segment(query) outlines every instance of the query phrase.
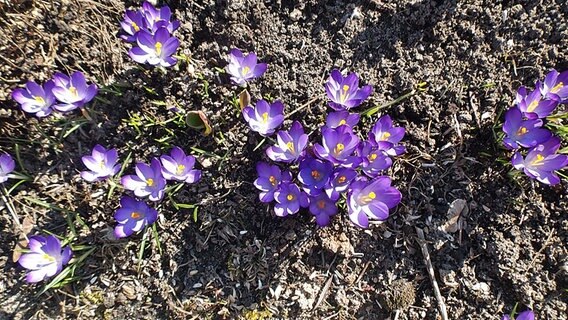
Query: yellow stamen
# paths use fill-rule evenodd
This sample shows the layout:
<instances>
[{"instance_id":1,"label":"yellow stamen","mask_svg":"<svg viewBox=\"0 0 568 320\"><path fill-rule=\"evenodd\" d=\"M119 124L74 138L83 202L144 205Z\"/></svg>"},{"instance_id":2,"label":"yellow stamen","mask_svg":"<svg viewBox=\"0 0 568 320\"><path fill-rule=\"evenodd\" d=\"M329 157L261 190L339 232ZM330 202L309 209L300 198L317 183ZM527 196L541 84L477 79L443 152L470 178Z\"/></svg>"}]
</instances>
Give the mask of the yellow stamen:
<instances>
[{"instance_id":1,"label":"yellow stamen","mask_svg":"<svg viewBox=\"0 0 568 320\"><path fill-rule=\"evenodd\" d=\"M99 166L102 170L104 168L106 164L104 160L102 160L99 162Z\"/></svg>"},{"instance_id":2,"label":"yellow stamen","mask_svg":"<svg viewBox=\"0 0 568 320\"><path fill-rule=\"evenodd\" d=\"M321 209L325 208L326 204L325 201L321 200L317 202L317 206Z\"/></svg>"},{"instance_id":3,"label":"yellow stamen","mask_svg":"<svg viewBox=\"0 0 568 320\"><path fill-rule=\"evenodd\" d=\"M319 172L316 170L312 170L311 175L314 179L319 179L321 176L320 172Z\"/></svg>"},{"instance_id":4,"label":"yellow stamen","mask_svg":"<svg viewBox=\"0 0 568 320\"><path fill-rule=\"evenodd\" d=\"M340 176L338 179L338 183L342 184L346 181L346 177L344 176Z\"/></svg>"},{"instance_id":5,"label":"yellow stamen","mask_svg":"<svg viewBox=\"0 0 568 320\"><path fill-rule=\"evenodd\" d=\"M69 90L74 97L77 97L78 96L78 92L76 88L72 86L71 87L70 85Z\"/></svg>"},{"instance_id":6,"label":"yellow stamen","mask_svg":"<svg viewBox=\"0 0 568 320\"><path fill-rule=\"evenodd\" d=\"M563 88L564 84L563 82L559 82L559 83L549 91L552 93L557 93L559 90Z\"/></svg>"},{"instance_id":7,"label":"yellow stamen","mask_svg":"<svg viewBox=\"0 0 568 320\"><path fill-rule=\"evenodd\" d=\"M185 166L180 164L180 165L177 166L176 173L176 174L180 175L179 174L183 173L186 167Z\"/></svg>"},{"instance_id":8,"label":"yellow stamen","mask_svg":"<svg viewBox=\"0 0 568 320\"><path fill-rule=\"evenodd\" d=\"M338 143L334 149L334 152L336 155L340 153L344 150L345 146L341 143Z\"/></svg>"},{"instance_id":9,"label":"yellow stamen","mask_svg":"<svg viewBox=\"0 0 568 320\"><path fill-rule=\"evenodd\" d=\"M380 140L383 141L385 141L389 139L391 135L389 132L384 132L382 135Z\"/></svg>"},{"instance_id":10,"label":"yellow stamen","mask_svg":"<svg viewBox=\"0 0 568 320\"><path fill-rule=\"evenodd\" d=\"M158 42L156 42L155 47L156 55L160 55L162 50L162 43Z\"/></svg>"},{"instance_id":11,"label":"yellow stamen","mask_svg":"<svg viewBox=\"0 0 568 320\"><path fill-rule=\"evenodd\" d=\"M530 104L527 108L527 112L532 112L536 109L538 105L538 101L536 100L535 100L530 103Z\"/></svg>"},{"instance_id":12,"label":"yellow stamen","mask_svg":"<svg viewBox=\"0 0 568 320\"><path fill-rule=\"evenodd\" d=\"M340 94L340 98L341 102L344 102L346 100L347 96L347 91L351 88L347 85L343 85L342 89L342 93Z\"/></svg>"},{"instance_id":13,"label":"yellow stamen","mask_svg":"<svg viewBox=\"0 0 568 320\"><path fill-rule=\"evenodd\" d=\"M241 72L242 76L246 76L250 71L250 67L246 66L242 68Z\"/></svg>"},{"instance_id":14,"label":"yellow stamen","mask_svg":"<svg viewBox=\"0 0 568 320\"><path fill-rule=\"evenodd\" d=\"M537 154L535 159L530 163L533 165L537 165L542 164L540 163L544 160L544 156L540 154Z\"/></svg>"},{"instance_id":15,"label":"yellow stamen","mask_svg":"<svg viewBox=\"0 0 568 320\"><path fill-rule=\"evenodd\" d=\"M134 32L138 32L140 29L138 25L134 22L131 22L131 24L132 28L136 31Z\"/></svg>"},{"instance_id":16,"label":"yellow stamen","mask_svg":"<svg viewBox=\"0 0 568 320\"><path fill-rule=\"evenodd\" d=\"M346 120L344 119L342 119L339 123L340 127L341 125L345 125L346 124Z\"/></svg>"},{"instance_id":17,"label":"yellow stamen","mask_svg":"<svg viewBox=\"0 0 568 320\"><path fill-rule=\"evenodd\" d=\"M295 150L293 142L288 142L286 145L288 150L293 153L295 153Z\"/></svg>"},{"instance_id":18,"label":"yellow stamen","mask_svg":"<svg viewBox=\"0 0 568 320\"><path fill-rule=\"evenodd\" d=\"M55 262L53 261L57 260L48 254L44 253L42 256L42 257L44 260L48 260L50 262Z\"/></svg>"},{"instance_id":19,"label":"yellow stamen","mask_svg":"<svg viewBox=\"0 0 568 320\"><path fill-rule=\"evenodd\" d=\"M263 122L266 123L267 123L268 119L268 113L266 112L262 114Z\"/></svg>"},{"instance_id":20,"label":"yellow stamen","mask_svg":"<svg viewBox=\"0 0 568 320\"><path fill-rule=\"evenodd\" d=\"M375 159L376 161L377 155L376 153L372 153L374 154L370 154L368 157L368 160L371 162L373 162Z\"/></svg>"},{"instance_id":21,"label":"yellow stamen","mask_svg":"<svg viewBox=\"0 0 568 320\"><path fill-rule=\"evenodd\" d=\"M520 136L525 134L529 132L529 130L528 129L524 127L520 127L517 132L517 135Z\"/></svg>"},{"instance_id":22,"label":"yellow stamen","mask_svg":"<svg viewBox=\"0 0 568 320\"><path fill-rule=\"evenodd\" d=\"M134 210L131 214L131 218L137 219L141 217L141 214L135 211Z\"/></svg>"},{"instance_id":23,"label":"yellow stamen","mask_svg":"<svg viewBox=\"0 0 568 320\"><path fill-rule=\"evenodd\" d=\"M288 202L289 201L295 200L293 199L295 198L293 194L288 194L286 198L287 198Z\"/></svg>"},{"instance_id":24,"label":"yellow stamen","mask_svg":"<svg viewBox=\"0 0 568 320\"><path fill-rule=\"evenodd\" d=\"M34 99L37 102L41 104L45 104L45 101L43 97L39 96L35 96Z\"/></svg>"},{"instance_id":25,"label":"yellow stamen","mask_svg":"<svg viewBox=\"0 0 568 320\"><path fill-rule=\"evenodd\" d=\"M274 176L270 176L269 179L269 183L270 181L271 185L276 186L277 182L276 178Z\"/></svg>"},{"instance_id":26,"label":"yellow stamen","mask_svg":"<svg viewBox=\"0 0 568 320\"><path fill-rule=\"evenodd\" d=\"M147 185L151 187L154 185L154 180L151 178L150 178L146 180Z\"/></svg>"},{"instance_id":27,"label":"yellow stamen","mask_svg":"<svg viewBox=\"0 0 568 320\"><path fill-rule=\"evenodd\" d=\"M368 195L369 198L371 199L375 199L376 198L376 194L374 192L370 192Z\"/></svg>"}]
</instances>

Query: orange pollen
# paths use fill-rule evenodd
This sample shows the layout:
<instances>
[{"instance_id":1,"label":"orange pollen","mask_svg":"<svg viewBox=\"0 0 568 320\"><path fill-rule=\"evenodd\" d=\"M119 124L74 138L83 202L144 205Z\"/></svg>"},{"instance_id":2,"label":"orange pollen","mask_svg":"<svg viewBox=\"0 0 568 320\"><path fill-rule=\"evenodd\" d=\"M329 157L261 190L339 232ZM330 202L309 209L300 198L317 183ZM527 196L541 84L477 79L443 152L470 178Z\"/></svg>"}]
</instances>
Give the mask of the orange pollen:
<instances>
[{"instance_id":1,"label":"orange pollen","mask_svg":"<svg viewBox=\"0 0 568 320\"><path fill-rule=\"evenodd\" d=\"M131 214L131 218L136 219L140 218L141 216L141 214L135 211L134 210Z\"/></svg>"},{"instance_id":2,"label":"orange pollen","mask_svg":"<svg viewBox=\"0 0 568 320\"><path fill-rule=\"evenodd\" d=\"M344 176L340 176L337 181L338 181L338 183L342 184L346 181L346 177Z\"/></svg>"},{"instance_id":3,"label":"orange pollen","mask_svg":"<svg viewBox=\"0 0 568 320\"><path fill-rule=\"evenodd\" d=\"M528 133L528 129L524 127L520 127L518 131L517 130L517 135L523 135L527 133Z\"/></svg>"},{"instance_id":4,"label":"orange pollen","mask_svg":"<svg viewBox=\"0 0 568 320\"><path fill-rule=\"evenodd\" d=\"M311 176L315 179L319 179L321 176L320 172L316 170L312 170L311 172Z\"/></svg>"},{"instance_id":5,"label":"orange pollen","mask_svg":"<svg viewBox=\"0 0 568 320\"><path fill-rule=\"evenodd\" d=\"M274 176L270 176L269 178L269 182L274 186L275 186L277 182L275 177Z\"/></svg>"},{"instance_id":6,"label":"orange pollen","mask_svg":"<svg viewBox=\"0 0 568 320\"><path fill-rule=\"evenodd\" d=\"M318 208L322 209L325 208L326 204L325 201L321 200L317 202L317 204Z\"/></svg>"}]
</instances>

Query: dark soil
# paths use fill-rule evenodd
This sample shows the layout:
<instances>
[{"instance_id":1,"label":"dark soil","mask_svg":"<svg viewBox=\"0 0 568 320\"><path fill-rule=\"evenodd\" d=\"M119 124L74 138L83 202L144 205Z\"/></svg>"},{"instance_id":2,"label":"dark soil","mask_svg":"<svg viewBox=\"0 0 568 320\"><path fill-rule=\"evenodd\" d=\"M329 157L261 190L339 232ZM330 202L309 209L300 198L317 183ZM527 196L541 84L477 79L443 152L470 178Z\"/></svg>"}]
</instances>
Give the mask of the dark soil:
<instances>
[{"instance_id":1,"label":"dark soil","mask_svg":"<svg viewBox=\"0 0 568 320\"><path fill-rule=\"evenodd\" d=\"M0 205L0 319L367 319L394 319L398 307L398 319L442 319L417 238L416 227L424 230L433 267L450 319L498 319L518 302L520 308L532 307L539 319L567 319L568 232L566 183L551 189L522 177L510 178L507 153L496 139L502 111L510 105L520 84L530 86L550 69L568 70L568 2L561 0L537 1L456 0L348 1L264 1L256 0L166 1L182 24L176 35L181 39L181 51L193 58L190 64L182 62L166 73L136 65L127 55L128 46L117 37L123 10L138 3L104 0L16 0L0 3L0 151L20 154L24 172L35 177L12 192L10 198L21 218L36 221L30 234L47 230L63 236L69 233L66 211L46 208L29 200L34 199L77 213L86 225L77 224L77 242L96 247L76 275L78 281L36 297L42 286L25 284L23 269L11 259L20 234L2 202ZM351 226L345 214L335 219L329 228L319 229L308 212L286 219L274 217L270 208L259 202L253 184L256 162L264 158L261 150L253 151L261 138L249 131L233 101L239 92L217 68L225 67L225 54L233 47L255 52L270 66L265 76L250 86L253 101L263 97L283 100L288 113L300 108L284 125L298 119L313 131L323 123L326 107L323 84L333 67L357 72L365 82L374 85L374 94L359 110L396 99L426 81L428 89L384 110L408 132L404 141L409 153L396 161L390 173L403 195L403 202L386 222L364 231ZM122 161L130 151L133 161L147 161L177 145L190 152L192 146L207 153L193 152L204 172L201 182L182 189L173 198L174 202L199 204L196 223L191 209L175 210L170 198L156 206L161 214L157 227L162 253L153 239L147 241L142 261L137 258L143 235L119 241L112 240L113 216L122 192L117 189L107 201L107 183L88 184L78 176L83 167L80 158L96 144L118 148ZM11 91L28 80L47 81L55 71L68 72L79 69L103 89L85 116L80 111L39 119L23 113L10 97ZM176 116L170 109L176 103L189 110L204 110L214 127L214 134L207 137L173 122L158 124ZM468 212L462 216L463 229L452 234L444 231L450 205L456 199L466 200ZM376 116L359 125L359 132L367 132ZM125 173L132 173L132 161Z\"/></svg>"}]
</instances>

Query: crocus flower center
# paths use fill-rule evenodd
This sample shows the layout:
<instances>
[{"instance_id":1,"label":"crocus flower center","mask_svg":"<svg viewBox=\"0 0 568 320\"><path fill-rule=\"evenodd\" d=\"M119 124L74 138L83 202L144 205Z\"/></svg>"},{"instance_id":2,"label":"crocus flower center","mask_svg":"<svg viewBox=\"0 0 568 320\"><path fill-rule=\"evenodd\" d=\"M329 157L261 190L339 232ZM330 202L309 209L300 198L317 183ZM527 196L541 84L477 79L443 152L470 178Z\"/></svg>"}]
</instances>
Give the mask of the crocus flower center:
<instances>
[{"instance_id":1,"label":"crocus flower center","mask_svg":"<svg viewBox=\"0 0 568 320\"><path fill-rule=\"evenodd\" d=\"M563 82L559 82L559 83L549 91L552 93L556 93L561 89L562 89L564 85Z\"/></svg>"},{"instance_id":2,"label":"crocus flower center","mask_svg":"<svg viewBox=\"0 0 568 320\"><path fill-rule=\"evenodd\" d=\"M340 176L337 181L339 181L337 182L341 184L345 183L346 179L347 180L345 176Z\"/></svg>"},{"instance_id":3,"label":"crocus flower center","mask_svg":"<svg viewBox=\"0 0 568 320\"><path fill-rule=\"evenodd\" d=\"M56 260L55 258L46 253L45 252L42 256L43 259L49 261L51 264L51 262L55 262Z\"/></svg>"},{"instance_id":4,"label":"crocus flower center","mask_svg":"<svg viewBox=\"0 0 568 320\"><path fill-rule=\"evenodd\" d=\"M520 127L517 132L517 135L520 136L525 134L528 133L528 129L524 127Z\"/></svg>"},{"instance_id":5,"label":"crocus flower center","mask_svg":"<svg viewBox=\"0 0 568 320\"><path fill-rule=\"evenodd\" d=\"M295 150L293 142L288 142L286 145L288 150L292 153L295 153Z\"/></svg>"},{"instance_id":6,"label":"crocus flower center","mask_svg":"<svg viewBox=\"0 0 568 320\"><path fill-rule=\"evenodd\" d=\"M181 165L181 164L177 166L176 170L176 174L178 174L178 175L184 172L185 168L185 165Z\"/></svg>"},{"instance_id":7,"label":"crocus flower center","mask_svg":"<svg viewBox=\"0 0 568 320\"><path fill-rule=\"evenodd\" d=\"M141 216L142 215L138 212L134 211L131 214L131 218L136 219L140 218Z\"/></svg>"},{"instance_id":8,"label":"crocus flower center","mask_svg":"<svg viewBox=\"0 0 568 320\"><path fill-rule=\"evenodd\" d=\"M360 201L363 205L365 205L369 203L376 198L376 194L372 191L367 194L368 195L361 196Z\"/></svg>"},{"instance_id":9,"label":"crocus flower center","mask_svg":"<svg viewBox=\"0 0 568 320\"><path fill-rule=\"evenodd\" d=\"M269 113L265 112L262 114L263 122L263 123L267 123L268 119L268 114Z\"/></svg>"},{"instance_id":10,"label":"crocus flower center","mask_svg":"<svg viewBox=\"0 0 568 320\"><path fill-rule=\"evenodd\" d=\"M374 192L370 192L368 196L370 199L375 199L376 198L376 194Z\"/></svg>"},{"instance_id":11,"label":"crocus flower center","mask_svg":"<svg viewBox=\"0 0 568 320\"><path fill-rule=\"evenodd\" d=\"M78 92L76 88L74 86L71 86L70 85L69 90L74 97L77 97L78 96Z\"/></svg>"},{"instance_id":12,"label":"crocus flower center","mask_svg":"<svg viewBox=\"0 0 568 320\"><path fill-rule=\"evenodd\" d=\"M346 120L344 119L342 119L339 123L340 127L341 125L345 125L346 124Z\"/></svg>"},{"instance_id":13,"label":"crocus flower center","mask_svg":"<svg viewBox=\"0 0 568 320\"><path fill-rule=\"evenodd\" d=\"M151 187L154 185L154 180L152 178L148 178L146 181L147 185Z\"/></svg>"},{"instance_id":14,"label":"crocus flower center","mask_svg":"<svg viewBox=\"0 0 568 320\"><path fill-rule=\"evenodd\" d=\"M383 141L385 141L389 139L391 135L389 132L384 132L382 135L380 140Z\"/></svg>"},{"instance_id":15,"label":"crocus flower center","mask_svg":"<svg viewBox=\"0 0 568 320\"><path fill-rule=\"evenodd\" d=\"M375 153L373 153L369 155L368 158L369 161L372 162L375 160L376 160L377 156L377 154Z\"/></svg>"},{"instance_id":16,"label":"crocus flower center","mask_svg":"<svg viewBox=\"0 0 568 320\"><path fill-rule=\"evenodd\" d=\"M99 166L101 169L105 168L106 164L104 160L102 160L99 162Z\"/></svg>"},{"instance_id":17,"label":"crocus flower center","mask_svg":"<svg viewBox=\"0 0 568 320\"><path fill-rule=\"evenodd\" d=\"M344 144L340 143L338 143L334 149L334 152L336 155L340 153L344 150L345 147Z\"/></svg>"},{"instance_id":18,"label":"crocus flower center","mask_svg":"<svg viewBox=\"0 0 568 320\"><path fill-rule=\"evenodd\" d=\"M347 85L343 85L342 90L340 96L341 103L342 102L344 102L346 100L347 96L347 91L351 88Z\"/></svg>"},{"instance_id":19,"label":"crocus flower center","mask_svg":"<svg viewBox=\"0 0 568 320\"><path fill-rule=\"evenodd\" d=\"M43 97L39 96L35 96L34 99L34 100L40 104L45 104L45 101Z\"/></svg>"},{"instance_id":20,"label":"crocus flower center","mask_svg":"<svg viewBox=\"0 0 568 320\"><path fill-rule=\"evenodd\" d=\"M320 199L317 203L318 208L322 209L325 208L326 204L325 201L321 200Z\"/></svg>"},{"instance_id":21,"label":"crocus flower center","mask_svg":"<svg viewBox=\"0 0 568 320\"><path fill-rule=\"evenodd\" d=\"M288 194L286 198L288 201L293 201L295 197L293 194Z\"/></svg>"},{"instance_id":22,"label":"crocus flower center","mask_svg":"<svg viewBox=\"0 0 568 320\"><path fill-rule=\"evenodd\" d=\"M241 73L244 77L245 76L250 72L250 67L246 66L242 68Z\"/></svg>"},{"instance_id":23,"label":"crocus flower center","mask_svg":"<svg viewBox=\"0 0 568 320\"><path fill-rule=\"evenodd\" d=\"M533 165L537 165L542 164L540 163L544 160L544 156L540 154L537 154L535 159L530 163Z\"/></svg>"},{"instance_id":24,"label":"crocus flower center","mask_svg":"<svg viewBox=\"0 0 568 320\"><path fill-rule=\"evenodd\" d=\"M269 178L269 182L270 182L272 186L276 186L277 181L275 177L271 175Z\"/></svg>"},{"instance_id":25,"label":"crocus flower center","mask_svg":"<svg viewBox=\"0 0 568 320\"><path fill-rule=\"evenodd\" d=\"M311 175L314 179L319 180L321 176L320 172L316 170L312 170L311 173Z\"/></svg>"},{"instance_id":26,"label":"crocus flower center","mask_svg":"<svg viewBox=\"0 0 568 320\"><path fill-rule=\"evenodd\" d=\"M131 27L135 30L133 31L138 32L140 29L138 25L134 22L131 22Z\"/></svg>"},{"instance_id":27,"label":"crocus flower center","mask_svg":"<svg viewBox=\"0 0 568 320\"><path fill-rule=\"evenodd\" d=\"M155 47L155 49L156 55L160 55L162 50L162 43L160 42L156 42Z\"/></svg>"},{"instance_id":28,"label":"crocus flower center","mask_svg":"<svg viewBox=\"0 0 568 320\"><path fill-rule=\"evenodd\" d=\"M539 101L535 100L531 102L527 108L527 112L533 112L536 108L538 106L538 102Z\"/></svg>"}]
</instances>

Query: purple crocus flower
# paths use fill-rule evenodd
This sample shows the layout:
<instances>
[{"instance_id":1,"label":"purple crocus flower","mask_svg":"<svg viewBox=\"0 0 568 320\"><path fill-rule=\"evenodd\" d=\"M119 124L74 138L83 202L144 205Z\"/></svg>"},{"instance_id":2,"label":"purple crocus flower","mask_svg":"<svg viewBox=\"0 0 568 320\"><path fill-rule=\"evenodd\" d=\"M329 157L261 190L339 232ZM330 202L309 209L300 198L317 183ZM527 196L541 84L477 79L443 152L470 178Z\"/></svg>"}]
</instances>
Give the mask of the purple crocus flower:
<instances>
[{"instance_id":1,"label":"purple crocus flower","mask_svg":"<svg viewBox=\"0 0 568 320\"><path fill-rule=\"evenodd\" d=\"M328 182L333 171L333 164L329 162L310 157L306 157L300 162L299 169L298 179L303 185L303 189L308 195L313 196L320 194Z\"/></svg>"},{"instance_id":2,"label":"purple crocus flower","mask_svg":"<svg viewBox=\"0 0 568 320\"><path fill-rule=\"evenodd\" d=\"M369 141L377 145L379 150L385 150L389 156L398 156L406 152L406 148L403 146L398 144L403 138L405 134L405 128L401 127L394 127L391 120L390 116L386 115L379 118L371 130L369 134Z\"/></svg>"},{"instance_id":3,"label":"purple crocus flower","mask_svg":"<svg viewBox=\"0 0 568 320\"><path fill-rule=\"evenodd\" d=\"M195 183L201 179L201 171L199 170L193 169L195 164L195 158L191 155L186 155L182 149L178 147L173 147L170 154L161 156L160 159L162 166L162 173L165 179L183 181L187 183Z\"/></svg>"},{"instance_id":4,"label":"purple crocus flower","mask_svg":"<svg viewBox=\"0 0 568 320\"><path fill-rule=\"evenodd\" d=\"M97 86L94 84L88 85L82 72L76 71L70 77L62 73L55 73L53 79L55 86L52 90L54 95L60 103L55 105L54 108L62 112L70 111L81 107L92 100L98 91Z\"/></svg>"},{"instance_id":5,"label":"purple crocus flower","mask_svg":"<svg viewBox=\"0 0 568 320\"><path fill-rule=\"evenodd\" d=\"M328 183L325 187L326 194L331 200L336 201L339 199L341 193L347 191L351 183L357 176L357 172L353 169L338 167L333 173Z\"/></svg>"},{"instance_id":6,"label":"purple crocus flower","mask_svg":"<svg viewBox=\"0 0 568 320\"><path fill-rule=\"evenodd\" d=\"M297 160L304 154L304 150L308 143L308 135L304 133L302 125L296 120L288 131L279 131L277 134L277 144L266 149L266 154L271 160L289 163Z\"/></svg>"},{"instance_id":7,"label":"purple crocus flower","mask_svg":"<svg viewBox=\"0 0 568 320\"><path fill-rule=\"evenodd\" d=\"M361 167L363 172L368 176L372 178L377 176L381 174L381 172L389 168L392 164L392 160L389 156L385 150L380 150L377 146L370 142L364 141L358 146L357 151L358 156L361 157Z\"/></svg>"},{"instance_id":8,"label":"purple crocus flower","mask_svg":"<svg viewBox=\"0 0 568 320\"><path fill-rule=\"evenodd\" d=\"M274 211L277 216L283 217L289 215L295 214L299 211L300 207L308 207L309 203L308 196L303 192L300 189L296 184L287 182L283 182L278 189L274 194L274 198L276 202L274 207Z\"/></svg>"},{"instance_id":9,"label":"purple crocus flower","mask_svg":"<svg viewBox=\"0 0 568 320\"><path fill-rule=\"evenodd\" d=\"M518 149L520 146L528 148L547 141L552 137L552 133L548 130L540 127L544 124L541 119L535 119L523 120L521 111L518 108L514 107L509 109L505 115L505 121L503 125L503 130L507 135L503 140L504 145L509 149Z\"/></svg>"},{"instance_id":10,"label":"purple crocus flower","mask_svg":"<svg viewBox=\"0 0 568 320\"><path fill-rule=\"evenodd\" d=\"M157 158L153 158L150 166L144 163L137 163L135 169L137 175L127 175L122 177L121 182L125 189L134 191L134 194L138 197L144 197L149 196L149 200L154 201L158 201L163 198L166 181L162 174L162 169L160 162Z\"/></svg>"},{"instance_id":11,"label":"purple crocus flower","mask_svg":"<svg viewBox=\"0 0 568 320\"><path fill-rule=\"evenodd\" d=\"M335 165L339 165L344 167L353 168L359 165L361 161L359 157L352 155L361 140L353 133L351 128L345 125L343 125L336 129L332 129L325 127L322 130L322 144L314 144L314 153L321 159L329 161Z\"/></svg>"},{"instance_id":12,"label":"purple crocus flower","mask_svg":"<svg viewBox=\"0 0 568 320\"><path fill-rule=\"evenodd\" d=\"M525 118L531 119L544 118L551 114L554 110L558 104L558 100L547 100L543 98L540 88L534 88L536 89L529 93L525 87L520 87L518 90L515 102Z\"/></svg>"},{"instance_id":13,"label":"purple crocus flower","mask_svg":"<svg viewBox=\"0 0 568 320\"><path fill-rule=\"evenodd\" d=\"M368 85L359 88L359 81L358 76L354 73L350 73L344 78L339 70L334 69L325 85L326 92L329 99L330 99L329 106L335 110L347 110L359 106L363 101L369 97L372 91L372 86Z\"/></svg>"},{"instance_id":14,"label":"purple crocus flower","mask_svg":"<svg viewBox=\"0 0 568 320\"><path fill-rule=\"evenodd\" d=\"M154 35L144 30L139 31L136 40L138 46L132 47L129 51L129 56L135 61L139 63L147 63L154 66L159 65L165 67L169 67L177 63L177 59L172 56L176 51L180 44L177 38L171 36L169 31L165 28L159 28Z\"/></svg>"},{"instance_id":15,"label":"purple crocus flower","mask_svg":"<svg viewBox=\"0 0 568 320\"><path fill-rule=\"evenodd\" d=\"M240 50L235 48L230 51L228 58L229 63L226 67L226 71L231 75L231 79L236 85L243 86L249 81L262 76L267 70L267 63L257 63L257 57L254 52L250 52L245 56Z\"/></svg>"},{"instance_id":16,"label":"purple crocus flower","mask_svg":"<svg viewBox=\"0 0 568 320\"><path fill-rule=\"evenodd\" d=\"M342 110L343 111L330 112L326 118L326 124L325 126L329 128L334 129L342 125L346 125L350 127L354 127L358 123L360 119L360 115L357 113L349 113L348 111Z\"/></svg>"},{"instance_id":17,"label":"purple crocus flower","mask_svg":"<svg viewBox=\"0 0 568 320\"><path fill-rule=\"evenodd\" d=\"M329 225L332 216L338 213L338 209L334 201L330 200L325 193L321 193L316 197L310 199L309 211L315 216L316 222L320 227L324 227Z\"/></svg>"},{"instance_id":18,"label":"purple crocus flower","mask_svg":"<svg viewBox=\"0 0 568 320\"><path fill-rule=\"evenodd\" d=\"M172 15L171 10L168 6L164 6L160 8L155 8L152 4L147 1L145 1L142 6L141 11L142 15L145 19L148 30L153 34L160 28L165 27L171 34L180 27L180 22L176 20L171 21Z\"/></svg>"},{"instance_id":19,"label":"purple crocus flower","mask_svg":"<svg viewBox=\"0 0 568 320\"><path fill-rule=\"evenodd\" d=\"M52 113L52 107L55 102L55 97L52 92L55 85L53 80L48 81L42 86L32 81L28 81L25 86L25 88L17 88L12 93L12 97L20 104L23 111L34 114L38 117L45 117Z\"/></svg>"},{"instance_id":20,"label":"purple crocus flower","mask_svg":"<svg viewBox=\"0 0 568 320\"><path fill-rule=\"evenodd\" d=\"M252 130L264 136L268 136L274 133L276 128L280 126L284 120L284 105L278 100L270 104L264 100L259 100L254 108L251 106L247 106L242 110L242 114Z\"/></svg>"},{"instance_id":21,"label":"purple crocus flower","mask_svg":"<svg viewBox=\"0 0 568 320\"><path fill-rule=\"evenodd\" d=\"M10 177L11 172L13 172L15 168L15 162L11 156L11 155L7 154L3 154L1 155L0 156L0 183L3 183L9 179Z\"/></svg>"},{"instance_id":22,"label":"purple crocus flower","mask_svg":"<svg viewBox=\"0 0 568 320\"><path fill-rule=\"evenodd\" d=\"M543 183L551 185L559 184L560 179L554 171L559 170L567 166L568 166L568 155L556 154L557 151L560 147L560 139L557 137L553 137L544 143L536 146L529 150L524 160L520 152L516 152L513 156L512 163L516 169L524 171L526 175Z\"/></svg>"},{"instance_id":23,"label":"purple crocus flower","mask_svg":"<svg viewBox=\"0 0 568 320\"><path fill-rule=\"evenodd\" d=\"M290 172L286 171L282 172L278 166L269 164L264 162L258 162L256 166L258 177L254 182L254 186L262 192L259 195L260 201L265 203L270 202L274 200L274 194L277 190L281 183L285 182L289 182L292 180L292 176Z\"/></svg>"},{"instance_id":24,"label":"purple crocus flower","mask_svg":"<svg viewBox=\"0 0 568 320\"><path fill-rule=\"evenodd\" d=\"M363 179L357 180L351 183L351 191L349 192L347 201L350 220L356 225L362 228L367 228L369 224L369 219L381 220L386 220L389 215L389 209L393 208L401 202L401 193L396 188L392 187L390 178L384 176L380 176L369 182Z\"/></svg>"},{"instance_id":25,"label":"purple crocus flower","mask_svg":"<svg viewBox=\"0 0 568 320\"><path fill-rule=\"evenodd\" d=\"M72 249L68 246L62 249L60 241L58 238L52 235L42 236L39 235L30 237L28 245L30 252L22 254L18 260L18 263L23 267L30 270L26 276L26 281L29 283L35 283L55 275L61 272L64 266L68 263L72 256Z\"/></svg>"},{"instance_id":26,"label":"purple crocus flower","mask_svg":"<svg viewBox=\"0 0 568 320\"><path fill-rule=\"evenodd\" d=\"M568 70L561 73L555 70L551 70L546 76L544 81L541 86L536 86L540 89L541 93L545 98L553 100L557 100L564 103L568 102Z\"/></svg>"},{"instance_id":27,"label":"purple crocus flower","mask_svg":"<svg viewBox=\"0 0 568 320\"><path fill-rule=\"evenodd\" d=\"M150 207L143 201L139 201L127 196L123 196L120 201L121 207L116 212L114 216L118 223L118 224L114 229L114 234L116 238L122 238L127 237L138 231L142 230L145 226L153 224L157 220L158 212L154 209Z\"/></svg>"},{"instance_id":28,"label":"purple crocus flower","mask_svg":"<svg viewBox=\"0 0 568 320\"><path fill-rule=\"evenodd\" d=\"M124 20L120 22L122 29L128 34L119 36L124 40L128 42L136 42L136 37L137 33L141 30L145 30L147 27L146 19L145 18L140 10L126 10L124 17Z\"/></svg>"},{"instance_id":29,"label":"purple crocus flower","mask_svg":"<svg viewBox=\"0 0 568 320\"><path fill-rule=\"evenodd\" d=\"M89 182L100 181L112 176L119 172L121 168L121 164L117 164L118 154L116 149L106 149L98 143L93 149L91 155L82 156L82 161L84 164L90 171L81 171L81 177Z\"/></svg>"},{"instance_id":30,"label":"purple crocus flower","mask_svg":"<svg viewBox=\"0 0 568 320\"><path fill-rule=\"evenodd\" d=\"M528 310L518 314L515 318L514 316L514 320L533 320L535 319L535 315L533 311L532 310ZM501 320L511 320L510 316L508 315L504 315Z\"/></svg>"}]
</instances>

